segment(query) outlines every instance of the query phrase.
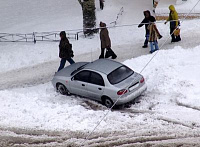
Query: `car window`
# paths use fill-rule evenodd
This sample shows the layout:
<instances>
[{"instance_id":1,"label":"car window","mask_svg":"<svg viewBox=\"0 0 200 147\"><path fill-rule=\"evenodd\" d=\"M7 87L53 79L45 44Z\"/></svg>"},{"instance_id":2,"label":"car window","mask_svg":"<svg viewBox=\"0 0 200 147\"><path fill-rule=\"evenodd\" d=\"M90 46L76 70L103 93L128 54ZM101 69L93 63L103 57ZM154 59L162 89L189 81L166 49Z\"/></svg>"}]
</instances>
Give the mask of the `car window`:
<instances>
[{"instance_id":1,"label":"car window","mask_svg":"<svg viewBox=\"0 0 200 147\"><path fill-rule=\"evenodd\" d=\"M74 76L74 80L85 82L89 82L90 72L88 71L82 71L78 73Z\"/></svg>"},{"instance_id":2,"label":"car window","mask_svg":"<svg viewBox=\"0 0 200 147\"><path fill-rule=\"evenodd\" d=\"M85 64L81 66L72 72L71 75L73 75L84 68L88 63L85 63Z\"/></svg>"},{"instance_id":3,"label":"car window","mask_svg":"<svg viewBox=\"0 0 200 147\"><path fill-rule=\"evenodd\" d=\"M123 66L120 67L113 71L107 76L110 83L114 85L115 84L119 83L129 77L135 72L129 68L128 67L123 65Z\"/></svg>"},{"instance_id":4,"label":"car window","mask_svg":"<svg viewBox=\"0 0 200 147\"><path fill-rule=\"evenodd\" d=\"M90 83L97 85L104 86L105 86L104 81L101 75L97 73L93 72L91 72Z\"/></svg>"}]
</instances>

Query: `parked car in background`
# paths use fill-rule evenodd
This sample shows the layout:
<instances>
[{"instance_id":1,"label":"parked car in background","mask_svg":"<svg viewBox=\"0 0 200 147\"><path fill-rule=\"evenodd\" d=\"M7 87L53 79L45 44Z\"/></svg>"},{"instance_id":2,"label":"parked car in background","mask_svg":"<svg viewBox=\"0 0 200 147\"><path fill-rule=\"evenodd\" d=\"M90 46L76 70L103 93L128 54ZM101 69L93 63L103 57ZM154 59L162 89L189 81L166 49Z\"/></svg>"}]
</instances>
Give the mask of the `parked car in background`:
<instances>
[{"instance_id":1,"label":"parked car in background","mask_svg":"<svg viewBox=\"0 0 200 147\"><path fill-rule=\"evenodd\" d=\"M116 105L120 105L125 104L132 101L143 93L144 93L147 88L144 78L142 75L135 72L128 67L118 62L114 61L110 59L99 59L93 62L79 62L71 65L67 67L56 73L52 81L53 85L57 91L64 95L68 94L72 94L77 95L98 101L105 105L105 106L110 108L116 101Z\"/></svg>"}]
</instances>

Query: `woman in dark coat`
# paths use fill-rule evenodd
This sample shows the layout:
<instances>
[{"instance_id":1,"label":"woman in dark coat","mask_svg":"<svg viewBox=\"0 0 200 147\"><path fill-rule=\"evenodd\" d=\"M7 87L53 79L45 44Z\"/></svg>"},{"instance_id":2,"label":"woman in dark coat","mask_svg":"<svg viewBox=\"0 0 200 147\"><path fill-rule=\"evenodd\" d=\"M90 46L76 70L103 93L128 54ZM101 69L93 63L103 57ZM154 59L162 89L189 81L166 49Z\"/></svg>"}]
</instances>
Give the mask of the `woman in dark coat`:
<instances>
[{"instance_id":1,"label":"woman in dark coat","mask_svg":"<svg viewBox=\"0 0 200 147\"><path fill-rule=\"evenodd\" d=\"M59 71L64 68L66 61L67 61L71 64L75 63L73 59L71 58L75 55L73 55L72 45L70 44L68 39L67 39L65 31L61 31L63 32L60 32L60 38L61 38L59 46L59 57L61 58L60 65L58 69L58 71Z\"/></svg>"},{"instance_id":2,"label":"woman in dark coat","mask_svg":"<svg viewBox=\"0 0 200 147\"><path fill-rule=\"evenodd\" d=\"M111 48L111 43L108 30L107 31L106 24L102 22L100 22L101 31L100 32L101 48L101 56L100 54L99 58L104 58L104 52L105 48L107 49L106 53L105 58L110 58L108 57L112 56L112 59L116 59L117 57L117 56L113 51Z\"/></svg>"}]
</instances>

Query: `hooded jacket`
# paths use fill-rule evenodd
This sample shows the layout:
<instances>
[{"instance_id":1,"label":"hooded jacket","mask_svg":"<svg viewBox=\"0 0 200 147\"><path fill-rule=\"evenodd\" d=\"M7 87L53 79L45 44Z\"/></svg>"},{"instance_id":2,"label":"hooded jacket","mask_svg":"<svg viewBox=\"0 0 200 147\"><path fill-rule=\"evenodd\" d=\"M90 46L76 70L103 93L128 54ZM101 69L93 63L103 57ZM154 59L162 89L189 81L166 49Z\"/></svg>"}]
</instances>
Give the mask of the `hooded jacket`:
<instances>
[{"instance_id":1,"label":"hooded jacket","mask_svg":"<svg viewBox=\"0 0 200 147\"><path fill-rule=\"evenodd\" d=\"M69 59L69 58L73 57L73 53L71 44L70 44L68 39L66 37L62 39L61 40L59 46L59 57L62 58Z\"/></svg>"},{"instance_id":2,"label":"hooded jacket","mask_svg":"<svg viewBox=\"0 0 200 147\"><path fill-rule=\"evenodd\" d=\"M178 21L178 14L176 10L175 9L174 5L170 5L169 8L170 11L169 16L167 20L167 21L171 21L173 22L170 22L170 27L172 28L176 28L177 27L179 22ZM173 20L177 20L176 21L172 21Z\"/></svg>"},{"instance_id":3,"label":"hooded jacket","mask_svg":"<svg viewBox=\"0 0 200 147\"><path fill-rule=\"evenodd\" d=\"M104 27L106 28L101 28L100 35L101 44L101 48L105 48L109 47L110 48L111 47L111 43L108 30L107 31L106 24L102 22L100 23L100 27Z\"/></svg>"},{"instance_id":4,"label":"hooded jacket","mask_svg":"<svg viewBox=\"0 0 200 147\"><path fill-rule=\"evenodd\" d=\"M147 17L144 18L142 22L137 26L140 27L141 27L145 24L146 35L150 34L149 33L148 25L150 24L147 24L151 21L149 20L151 16L151 14L149 10L143 12L145 17L145 13L148 13L149 15L148 19Z\"/></svg>"}]
</instances>

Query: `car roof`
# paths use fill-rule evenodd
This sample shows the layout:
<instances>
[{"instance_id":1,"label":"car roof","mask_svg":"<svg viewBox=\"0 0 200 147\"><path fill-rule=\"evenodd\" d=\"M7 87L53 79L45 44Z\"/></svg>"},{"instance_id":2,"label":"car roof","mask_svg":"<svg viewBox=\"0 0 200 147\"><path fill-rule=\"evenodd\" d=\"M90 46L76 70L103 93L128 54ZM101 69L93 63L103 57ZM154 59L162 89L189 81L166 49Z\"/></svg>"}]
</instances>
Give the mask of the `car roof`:
<instances>
[{"instance_id":1,"label":"car roof","mask_svg":"<svg viewBox=\"0 0 200 147\"><path fill-rule=\"evenodd\" d=\"M88 64L84 67L84 69L88 69L101 72L107 75L113 71L114 70L122 66L123 64L120 63L110 59L100 59L96 60Z\"/></svg>"}]
</instances>

